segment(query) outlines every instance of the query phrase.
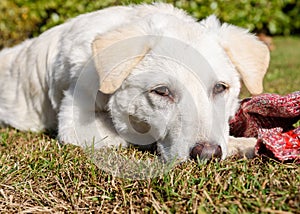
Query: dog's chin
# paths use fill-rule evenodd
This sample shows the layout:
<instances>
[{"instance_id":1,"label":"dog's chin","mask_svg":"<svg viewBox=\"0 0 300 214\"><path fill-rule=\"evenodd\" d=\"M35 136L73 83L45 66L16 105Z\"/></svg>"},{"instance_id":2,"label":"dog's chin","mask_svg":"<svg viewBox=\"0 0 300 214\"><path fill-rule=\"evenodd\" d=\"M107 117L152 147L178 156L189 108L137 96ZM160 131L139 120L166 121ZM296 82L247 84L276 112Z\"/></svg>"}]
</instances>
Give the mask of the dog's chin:
<instances>
[{"instance_id":1,"label":"dog's chin","mask_svg":"<svg viewBox=\"0 0 300 214\"><path fill-rule=\"evenodd\" d=\"M183 152L175 151L171 151L173 150L169 147L164 144L166 143L158 142L156 144L156 151L162 162L167 163L179 163L187 161L189 159L189 155L188 152L185 154L181 153Z\"/></svg>"}]
</instances>

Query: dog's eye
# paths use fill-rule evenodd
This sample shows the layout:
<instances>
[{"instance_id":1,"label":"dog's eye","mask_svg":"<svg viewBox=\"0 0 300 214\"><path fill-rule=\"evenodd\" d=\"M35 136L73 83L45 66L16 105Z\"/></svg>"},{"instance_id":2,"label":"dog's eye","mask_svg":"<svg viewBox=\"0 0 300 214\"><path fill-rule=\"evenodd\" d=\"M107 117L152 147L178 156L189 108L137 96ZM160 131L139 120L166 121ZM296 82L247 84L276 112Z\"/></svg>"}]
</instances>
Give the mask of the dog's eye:
<instances>
[{"instance_id":1,"label":"dog's eye","mask_svg":"<svg viewBox=\"0 0 300 214\"><path fill-rule=\"evenodd\" d=\"M218 82L214 87L213 90L213 94L219 94L227 90L229 87L226 83L222 82Z\"/></svg>"},{"instance_id":2,"label":"dog's eye","mask_svg":"<svg viewBox=\"0 0 300 214\"><path fill-rule=\"evenodd\" d=\"M168 87L164 86L158 86L158 87L151 89L150 92L161 96L168 97L172 99L174 98L173 94L171 92Z\"/></svg>"}]
</instances>

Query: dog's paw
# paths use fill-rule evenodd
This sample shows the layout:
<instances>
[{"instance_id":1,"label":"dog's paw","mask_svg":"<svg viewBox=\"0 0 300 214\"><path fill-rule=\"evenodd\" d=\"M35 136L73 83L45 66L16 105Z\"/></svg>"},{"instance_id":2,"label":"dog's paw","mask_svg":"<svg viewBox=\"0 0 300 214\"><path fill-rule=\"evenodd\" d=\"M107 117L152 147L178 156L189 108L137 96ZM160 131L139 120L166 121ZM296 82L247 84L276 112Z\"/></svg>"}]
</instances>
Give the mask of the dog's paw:
<instances>
[{"instance_id":1,"label":"dog's paw","mask_svg":"<svg viewBox=\"0 0 300 214\"><path fill-rule=\"evenodd\" d=\"M90 133L82 134L84 133L76 133L74 129L70 128L71 129L66 129L62 131L58 134L59 141L63 144L71 144L83 147L83 148L87 148L92 146L96 149L108 146L114 146L119 147L117 146L127 147L128 143L118 135L109 135L111 136L105 135L98 135L94 136Z\"/></svg>"},{"instance_id":2,"label":"dog's paw","mask_svg":"<svg viewBox=\"0 0 300 214\"><path fill-rule=\"evenodd\" d=\"M236 138L231 136L229 137L228 150L228 156L240 156L249 158L253 158L255 155L254 151L257 140L256 138L246 138L240 137L242 138Z\"/></svg>"},{"instance_id":3,"label":"dog's paw","mask_svg":"<svg viewBox=\"0 0 300 214\"><path fill-rule=\"evenodd\" d=\"M81 146L79 142L78 138L74 129L72 128L66 128L62 129L59 129L58 135L58 139L60 143L65 144L71 144Z\"/></svg>"}]
</instances>

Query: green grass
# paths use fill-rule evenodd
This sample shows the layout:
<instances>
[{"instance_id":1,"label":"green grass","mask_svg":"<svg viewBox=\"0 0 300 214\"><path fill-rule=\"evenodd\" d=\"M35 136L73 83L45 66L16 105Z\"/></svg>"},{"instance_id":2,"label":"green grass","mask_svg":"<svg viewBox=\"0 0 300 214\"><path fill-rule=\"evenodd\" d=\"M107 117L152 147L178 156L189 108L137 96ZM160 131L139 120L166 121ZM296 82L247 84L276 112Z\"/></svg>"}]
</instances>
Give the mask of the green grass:
<instances>
[{"instance_id":1,"label":"green grass","mask_svg":"<svg viewBox=\"0 0 300 214\"><path fill-rule=\"evenodd\" d=\"M276 46L275 51L271 52L271 61L269 71L266 76L264 82L265 88L266 88L265 92L284 94L292 92L300 89L300 42L299 37L275 37L274 42Z\"/></svg>"},{"instance_id":2,"label":"green grass","mask_svg":"<svg viewBox=\"0 0 300 214\"><path fill-rule=\"evenodd\" d=\"M0 134L0 212L4 213L27 212L55 212L118 213L127 212L173 213L299 213L300 207L300 166L293 163L282 163L269 159L258 157L251 160L232 158L221 162L213 161L209 163L197 163L190 161L176 166L166 173L152 179L140 180L132 180L115 177L97 167L80 148L71 145L61 146L55 140L43 134L26 133L17 131L13 129L1 129ZM265 80L265 91L285 94L299 89L300 81L300 39L295 37L279 37L274 39L276 49L272 53L271 66ZM134 148L127 150L121 150L117 153L127 156L147 156L153 158L151 154L138 152Z\"/></svg>"}]
</instances>

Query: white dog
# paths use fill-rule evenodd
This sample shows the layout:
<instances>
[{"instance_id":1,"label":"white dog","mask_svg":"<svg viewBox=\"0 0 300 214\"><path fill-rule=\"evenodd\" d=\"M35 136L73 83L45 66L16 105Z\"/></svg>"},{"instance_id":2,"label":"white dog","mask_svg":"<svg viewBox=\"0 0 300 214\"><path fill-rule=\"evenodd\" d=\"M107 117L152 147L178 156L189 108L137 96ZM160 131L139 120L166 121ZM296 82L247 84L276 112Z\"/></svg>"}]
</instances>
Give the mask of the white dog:
<instances>
[{"instance_id":1,"label":"white dog","mask_svg":"<svg viewBox=\"0 0 300 214\"><path fill-rule=\"evenodd\" d=\"M253 143L248 145L238 144L230 141L228 120L235 112L238 105L238 96L240 89L239 78L243 80L249 91L253 94L262 93L262 81L269 62L268 48L245 30L228 24L221 24L213 15L199 23L182 11L166 4L114 7L79 16L42 34L38 38L30 39L15 47L5 49L0 52L0 124L14 127L20 130L40 131L47 129L58 129L58 138L62 142L83 146L89 146L93 144L98 147L131 143L141 145L147 145L156 142L158 150L164 160L178 159L185 160L191 157L209 158L213 156L225 158L236 149L242 151L246 148L253 147Z\"/></svg>"}]
</instances>

